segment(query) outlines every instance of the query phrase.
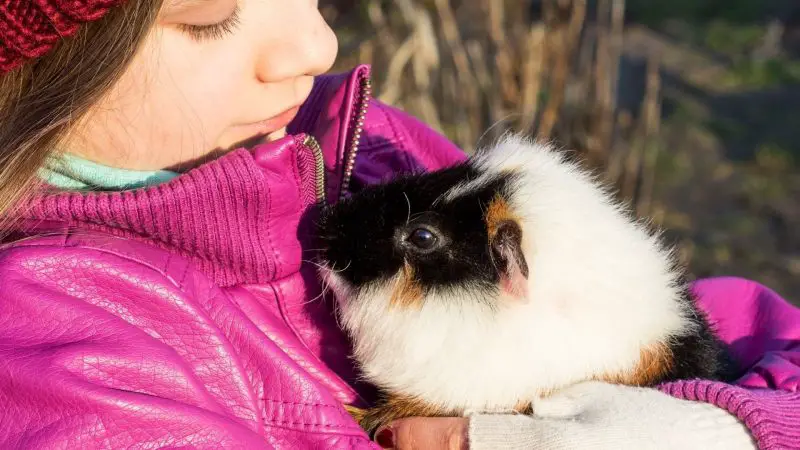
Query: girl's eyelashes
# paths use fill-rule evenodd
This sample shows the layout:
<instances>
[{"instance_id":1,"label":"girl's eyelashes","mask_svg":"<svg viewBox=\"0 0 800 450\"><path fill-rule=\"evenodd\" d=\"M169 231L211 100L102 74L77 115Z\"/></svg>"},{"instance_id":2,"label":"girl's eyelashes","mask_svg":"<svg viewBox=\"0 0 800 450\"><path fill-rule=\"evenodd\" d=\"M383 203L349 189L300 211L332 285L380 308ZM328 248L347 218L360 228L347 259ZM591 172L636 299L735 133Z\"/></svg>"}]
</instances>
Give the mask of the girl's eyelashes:
<instances>
[{"instance_id":1,"label":"girl's eyelashes","mask_svg":"<svg viewBox=\"0 0 800 450\"><path fill-rule=\"evenodd\" d=\"M239 24L239 9L238 5L231 14L231 15L222 21L214 24L201 25L183 24L178 24L178 28L183 32L187 34L193 39L199 41L220 39L232 33L236 29Z\"/></svg>"}]
</instances>

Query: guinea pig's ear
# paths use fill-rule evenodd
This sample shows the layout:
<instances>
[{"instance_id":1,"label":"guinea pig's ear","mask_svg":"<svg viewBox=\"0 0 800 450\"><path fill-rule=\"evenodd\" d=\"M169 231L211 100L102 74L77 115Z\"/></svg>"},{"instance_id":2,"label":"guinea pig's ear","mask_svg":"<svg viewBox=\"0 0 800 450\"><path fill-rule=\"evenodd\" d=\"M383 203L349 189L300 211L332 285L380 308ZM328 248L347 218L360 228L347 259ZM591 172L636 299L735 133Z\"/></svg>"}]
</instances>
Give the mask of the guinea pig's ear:
<instances>
[{"instance_id":1,"label":"guinea pig's ear","mask_svg":"<svg viewBox=\"0 0 800 450\"><path fill-rule=\"evenodd\" d=\"M527 290L528 266L522 250L522 228L515 219L506 219L496 224L490 235L490 247L495 265L500 277L501 288L513 297L522 301L527 301Z\"/></svg>"}]
</instances>

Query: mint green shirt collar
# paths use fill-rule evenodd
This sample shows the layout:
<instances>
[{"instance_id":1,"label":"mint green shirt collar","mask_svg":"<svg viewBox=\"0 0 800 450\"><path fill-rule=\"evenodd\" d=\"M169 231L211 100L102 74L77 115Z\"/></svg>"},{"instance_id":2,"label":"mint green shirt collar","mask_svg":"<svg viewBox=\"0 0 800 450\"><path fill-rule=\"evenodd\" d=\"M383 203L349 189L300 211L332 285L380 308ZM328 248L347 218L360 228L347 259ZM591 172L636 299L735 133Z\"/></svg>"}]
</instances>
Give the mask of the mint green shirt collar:
<instances>
[{"instance_id":1,"label":"mint green shirt collar","mask_svg":"<svg viewBox=\"0 0 800 450\"><path fill-rule=\"evenodd\" d=\"M107 191L126 190L155 185L166 182L180 174L168 170L143 171L115 168L103 165L69 154L63 154L50 160L44 167L39 170L39 176L47 183L61 189L70 190L98 190Z\"/></svg>"}]
</instances>

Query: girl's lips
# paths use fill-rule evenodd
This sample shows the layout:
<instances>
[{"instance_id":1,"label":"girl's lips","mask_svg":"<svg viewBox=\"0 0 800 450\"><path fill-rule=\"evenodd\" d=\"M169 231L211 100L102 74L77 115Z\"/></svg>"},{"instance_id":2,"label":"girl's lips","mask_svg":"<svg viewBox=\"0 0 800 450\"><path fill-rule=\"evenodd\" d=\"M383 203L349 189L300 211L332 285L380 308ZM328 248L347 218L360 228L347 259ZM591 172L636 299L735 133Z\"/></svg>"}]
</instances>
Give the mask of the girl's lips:
<instances>
[{"instance_id":1,"label":"girl's lips","mask_svg":"<svg viewBox=\"0 0 800 450\"><path fill-rule=\"evenodd\" d=\"M244 127L254 130L255 134L268 135L284 128L295 118L299 110L299 106L295 106L271 118L262 121L244 125Z\"/></svg>"}]
</instances>

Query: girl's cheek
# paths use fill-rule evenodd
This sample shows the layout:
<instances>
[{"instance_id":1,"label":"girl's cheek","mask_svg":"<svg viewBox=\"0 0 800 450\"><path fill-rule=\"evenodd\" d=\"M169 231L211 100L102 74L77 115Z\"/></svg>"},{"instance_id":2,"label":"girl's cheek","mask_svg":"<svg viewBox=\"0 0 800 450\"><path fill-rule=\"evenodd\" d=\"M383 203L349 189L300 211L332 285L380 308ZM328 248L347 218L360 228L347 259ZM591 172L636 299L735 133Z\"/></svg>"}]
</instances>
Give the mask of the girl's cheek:
<instances>
[{"instance_id":1,"label":"girl's cheek","mask_svg":"<svg viewBox=\"0 0 800 450\"><path fill-rule=\"evenodd\" d=\"M237 120L236 107L241 103L242 63L224 52L204 52L199 44L189 42L181 36L165 36L165 40L178 42L164 42L165 50L150 72L154 79L145 95L140 97L153 105L152 127L169 127L162 132L171 136L165 141L181 147L192 146L174 150L197 156L214 149L222 133ZM175 53L182 53L180 57L170 58ZM170 154L173 150L165 149Z\"/></svg>"}]
</instances>

